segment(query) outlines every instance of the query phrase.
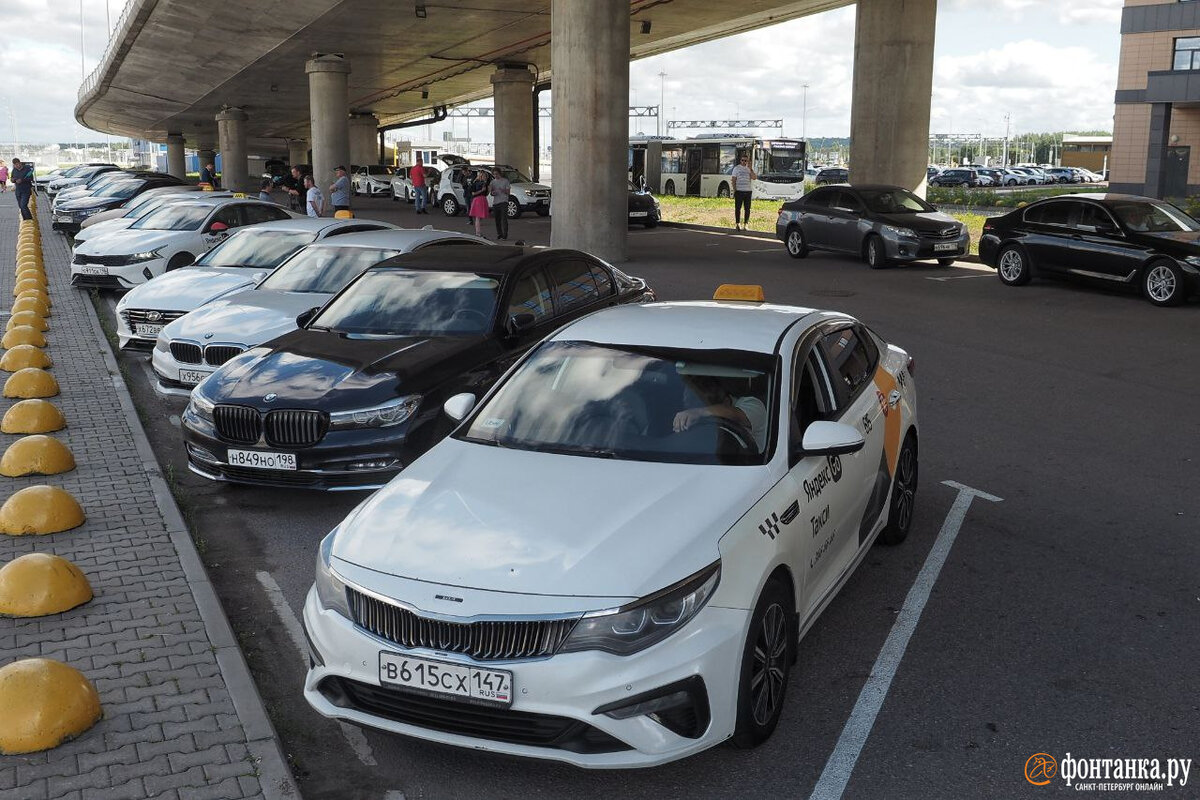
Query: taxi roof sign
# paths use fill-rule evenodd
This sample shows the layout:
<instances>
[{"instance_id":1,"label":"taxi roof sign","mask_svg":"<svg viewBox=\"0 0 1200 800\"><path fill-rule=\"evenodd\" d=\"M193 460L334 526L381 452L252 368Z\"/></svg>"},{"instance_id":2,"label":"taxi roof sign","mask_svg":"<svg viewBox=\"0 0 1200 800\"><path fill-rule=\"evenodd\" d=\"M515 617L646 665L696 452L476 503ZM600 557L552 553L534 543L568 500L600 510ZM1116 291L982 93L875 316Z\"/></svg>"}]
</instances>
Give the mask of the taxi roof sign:
<instances>
[{"instance_id":1,"label":"taxi roof sign","mask_svg":"<svg viewBox=\"0 0 1200 800\"><path fill-rule=\"evenodd\" d=\"M761 285L723 284L718 287L713 296L713 300L722 301L765 302L765 295Z\"/></svg>"}]
</instances>

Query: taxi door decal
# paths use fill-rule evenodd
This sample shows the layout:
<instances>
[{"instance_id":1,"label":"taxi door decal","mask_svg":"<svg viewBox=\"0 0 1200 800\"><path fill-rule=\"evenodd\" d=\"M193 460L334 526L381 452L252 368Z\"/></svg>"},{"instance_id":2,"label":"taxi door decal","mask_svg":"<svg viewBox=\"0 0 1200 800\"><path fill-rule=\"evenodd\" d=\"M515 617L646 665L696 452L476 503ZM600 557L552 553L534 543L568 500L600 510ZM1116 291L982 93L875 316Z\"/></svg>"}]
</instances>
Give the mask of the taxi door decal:
<instances>
[{"instance_id":1,"label":"taxi door decal","mask_svg":"<svg viewBox=\"0 0 1200 800\"><path fill-rule=\"evenodd\" d=\"M902 414L900 404L891 405L892 392L899 392L899 385L894 376L880 364L873 379L877 398L885 419L884 448L886 455L886 469L889 477L894 476L899 454L903 427L901 418Z\"/></svg>"}]
</instances>

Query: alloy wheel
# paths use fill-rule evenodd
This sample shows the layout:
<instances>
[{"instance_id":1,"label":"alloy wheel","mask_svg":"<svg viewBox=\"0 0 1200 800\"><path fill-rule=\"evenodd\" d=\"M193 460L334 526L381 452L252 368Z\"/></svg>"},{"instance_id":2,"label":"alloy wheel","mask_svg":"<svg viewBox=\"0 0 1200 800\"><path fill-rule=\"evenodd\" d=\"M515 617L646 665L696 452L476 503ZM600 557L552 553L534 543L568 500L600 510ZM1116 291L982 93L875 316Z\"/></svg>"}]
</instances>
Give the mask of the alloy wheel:
<instances>
[{"instance_id":1,"label":"alloy wheel","mask_svg":"<svg viewBox=\"0 0 1200 800\"><path fill-rule=\"evenodd\" d=\"M1166 303L1172 299L1178 289L1176 277L1172 269L1160 264L1151 268L1146 277L1145 284L1147 293L1154 302Z\"/></svg>"},{"instance_id":2,"label":"alloy wheel","mask_svg":"<svg viewBox=\"0 0 1200 800\"><path fill-rule=\"evenodd\" d=\"M897 494L895 501L896 526L902 530L907 530L910 523L915 503L916 465L916 456L911 447L905 447L900 454L895 490Z\"/></svg>"},{"instance_id":3,"label":"alloy wheel","mask_svg":"<svg viewBox=\"0 0 1200 800\"><path fill-rule=\"evenodd\" d=\"M766 726L774 716L782 700L786 675L787 641L786 613L778 604L772 604L763 616L754 646L752 672L750 682L753 717L757 724Z\"/></svg>"},{"instance_id":4,"label":"alloy wheel","mask_svg":"<svg viewBox=\"0 0 1200 800\"><path fill-rule=\"evenodd\" d=\"M1019 252L1014 249L1010 249L1003 254L1000 259L999 268L1002 277L1007 281L1016 281L1021 275L1024 268L1023 260Z\"/></svg>"}]
</instances>

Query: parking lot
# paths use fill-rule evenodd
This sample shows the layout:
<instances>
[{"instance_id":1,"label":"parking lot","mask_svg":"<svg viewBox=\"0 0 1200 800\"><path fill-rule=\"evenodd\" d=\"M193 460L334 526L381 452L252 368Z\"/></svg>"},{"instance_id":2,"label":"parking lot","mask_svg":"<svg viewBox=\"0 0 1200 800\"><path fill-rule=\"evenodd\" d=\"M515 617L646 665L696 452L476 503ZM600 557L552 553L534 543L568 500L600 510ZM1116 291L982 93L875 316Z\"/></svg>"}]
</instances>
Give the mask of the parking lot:
<instances>
[{"instance_id":1,"label":"parking lot","mask_svg":"<svg viewBox=\"0 0 1200 800\"><path fill-rule=\"evenodd\" d=\"M829 256L792 260L773 238L667 227L630 230L628 273L647 278L662 299L701 299L722 282L761 283L769 301L845 310L915 356L923 430L921 485L913 533L900 548L876 548L802 642L781 725L768 744L747 753L723 746L667 767L609 774L458 750L341 725L313 713L299 694L307 664L297 619L311 581L317 543L364 495L241 488L211 483L188 472L179 444L180 401L153 393L144 355L120 357L152 442L178 497L305 794L316 797L627 797L767 795L837 797L860 797L1012 797L1050 789L1027 784L1022 766L1036 752L1087 757L1193 758L1199 721L1192 674L1200 655L1195 578L1200 501L1190 489L1200 477L1194 397L1200 396L1200 375L1187 367L1200 332L1200 305L1161 310L1136 297L1041 281L1016 289L1000 285L992 270L970 263L944 269L927 263L872 272L855 259ZM898 660L889 664L879 656L898 618L912 620L910 589L924 579L930 595ZM896 668L877 718L854 711L869 675ZM359 200L359 215L415 225L410 205ZM550 220L527 216L513 222L510 239L548 245ZM941 571L918 578L938 541L953 543ZM467 225L436 214L419 220L443 227ZM964 504L962 486L993 497Z\"/></svg>"}]
</instances>

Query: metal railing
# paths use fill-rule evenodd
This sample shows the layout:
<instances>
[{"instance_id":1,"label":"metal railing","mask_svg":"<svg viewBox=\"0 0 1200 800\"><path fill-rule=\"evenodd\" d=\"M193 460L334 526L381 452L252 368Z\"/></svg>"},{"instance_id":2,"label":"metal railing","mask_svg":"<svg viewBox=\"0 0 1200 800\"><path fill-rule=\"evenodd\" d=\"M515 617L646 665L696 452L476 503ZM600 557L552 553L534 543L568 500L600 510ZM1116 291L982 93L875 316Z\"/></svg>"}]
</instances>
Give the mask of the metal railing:
<instances>
[{"instance_id":1,"label":"metal railing","mask_svg":"<svg viewBox=\"0 0 1200 800\"><path fill-rule=\"evenodd\" d=\"M81 100L95 88L110 62L118 43L124 40L130 26L130 21L136 12L145 4L146 0L128 0L117 22L116 26L112 29L108 43L96 67L82 82L76 97Z\"/></svg>"}]
</instances>

